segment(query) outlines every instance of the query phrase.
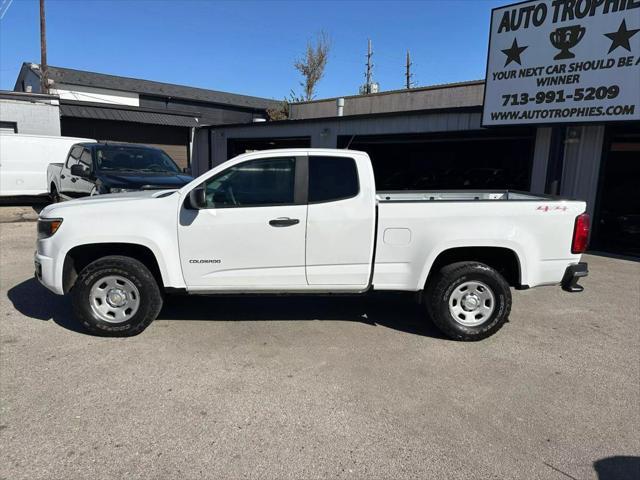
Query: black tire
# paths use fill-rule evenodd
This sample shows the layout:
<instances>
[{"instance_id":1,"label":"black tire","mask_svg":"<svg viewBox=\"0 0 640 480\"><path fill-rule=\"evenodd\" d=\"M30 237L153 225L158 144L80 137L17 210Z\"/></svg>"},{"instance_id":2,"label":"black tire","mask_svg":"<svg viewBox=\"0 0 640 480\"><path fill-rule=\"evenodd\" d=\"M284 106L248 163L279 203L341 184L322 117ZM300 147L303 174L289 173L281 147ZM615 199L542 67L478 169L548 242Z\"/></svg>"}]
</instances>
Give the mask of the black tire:
<instances>
[{"instance_id":1,"label":"black tire","mask_svg":"<svg viewBox=\"0 0 640 480\"><path fill-rule=\"evenodd\" d=\"M433 322L441 332L453 340L466 341L476 341L489 337L495 333L507 322L511 307L512 299L509 286L502 275L492 268L482 263L476 262L459 262L445 266L430 282L427 289L425 300L427 311ZM493 296L494 303L492 312L484 318L479 314L480 319L470 318L471 322L478 321L483 323L474 326L464 325L460 320L455 318L450 308L449 302L458 287L463 289L468 282L480 282L489 288ZM466 320L466 313L461 314ZM491 306L491 299L487 304Z\"/></svg>"},{"instance_id":2,"label":"black tire","mask_svg":"<svg viewBox=\"0 0 640 480\"><path fill-rule=\"evenodd\" d=\"M51 203L57 203L61 202L61 198L54 184L51 185L50 199Z\"/></svg>"},{"instance_id":3,"label":"black tire","mask_svg":"<svg viewBox=\"0 0 640 480\"><path fill-rule=\"evenodd\" d=\"M72 289L72 304L75 317L91 332L104 336L133 336L142 332L157 316L162 308L163 302L160 288L155 278L146 266L138 260L123 256L107 256L92 262L81 271ZM90 297L92 287L108 277L122 277L136 287L138 303L137 310L130 318L116 323L103 320L96 312L92 306Z\"/></svg>"}]
</instances>

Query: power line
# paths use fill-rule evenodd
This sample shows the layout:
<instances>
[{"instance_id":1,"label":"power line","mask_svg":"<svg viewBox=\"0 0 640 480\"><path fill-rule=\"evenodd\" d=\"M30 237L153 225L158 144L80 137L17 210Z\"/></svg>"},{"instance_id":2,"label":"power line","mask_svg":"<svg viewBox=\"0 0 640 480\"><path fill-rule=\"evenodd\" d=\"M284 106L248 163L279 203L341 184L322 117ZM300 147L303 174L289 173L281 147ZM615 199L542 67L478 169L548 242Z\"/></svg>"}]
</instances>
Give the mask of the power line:
<instances>
[{"instance_id":1,"label":"power line","mask_svg":"<svg viewBox=\"0 0 640 480\"><path fill-rule=\"evenodd\" d=\"M9 9L13 1L14 0L2 0L2 3L0 3L0 20L2 20Z\"/></svg>"}]
</instances>

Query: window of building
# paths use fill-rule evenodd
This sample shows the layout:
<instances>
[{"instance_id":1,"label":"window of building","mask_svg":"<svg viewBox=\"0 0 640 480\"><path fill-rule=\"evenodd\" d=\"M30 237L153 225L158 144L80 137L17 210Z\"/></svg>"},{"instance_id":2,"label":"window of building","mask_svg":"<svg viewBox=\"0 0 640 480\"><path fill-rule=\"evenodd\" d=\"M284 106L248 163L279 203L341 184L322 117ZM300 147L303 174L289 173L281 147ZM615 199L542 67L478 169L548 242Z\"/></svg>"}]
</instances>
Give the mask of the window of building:
<instances>
[{"instance_id":1,"label":"window of building","mask_svg":"<svg viewBox=\"0 0 640 480\"><path fill-rule=\"evenodd\" d=\"M16 122L4 121L0 121L0 132L7 133L18 133L17 124Z\"/></svg>"},{"instance_id":2,"label":"window of building","mask_svg":"<svg viewBox=\"0 0 640 480\"><path fill-rule=\"evenodd\" d=\"M308 192L309 203L327 202L350 198L356 196L359 192L359 186L357 170L354 159L346 157L320 156L313 156L309 158L309 194Z\"/></svg>"},{"instance_id":3,"label":"window of building","mask_svg":"<svg viewBox=\"0 0 640 480\"><path fill-rule=\"evenodd\" d=\"M259 206L289 205L294 204L295 180L295 158L288 157L249 161L229 168L206 182L205 186L207 203L208 207L222 208Z\"/></svg>"}]
</instances>

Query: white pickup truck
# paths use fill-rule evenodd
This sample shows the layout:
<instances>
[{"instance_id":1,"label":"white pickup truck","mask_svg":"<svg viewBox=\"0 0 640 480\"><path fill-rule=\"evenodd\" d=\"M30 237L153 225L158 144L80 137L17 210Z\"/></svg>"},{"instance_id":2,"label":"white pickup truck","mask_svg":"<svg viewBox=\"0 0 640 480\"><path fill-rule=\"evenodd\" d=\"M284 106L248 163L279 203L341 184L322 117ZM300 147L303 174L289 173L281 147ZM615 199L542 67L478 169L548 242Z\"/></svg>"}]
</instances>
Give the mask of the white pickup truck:
<instances>
[{"instance_id":1,"label":"white pickup truck","mask_svg":"<svg viewBox=\"0 0 640 480\"><path fill-rule=\"evenodd\" d=\"M509 191L440 191L376 192L373 169L366 152L323 149L286 149L246 153L214 168L178 190L152 191L101 195L48 206L40 213L35 267L38 280L56 294L71 293L74 312L89 330L106 335L135 335L145 329L159 314L165 293L210 294L250 293L295 294L359 294L374 290L416 292L427 316L448 336L458 340L478 340L493 334L507 321L511 305L510 286L517 289L561 284L566 291L582 291L576 281L587 274L587 264L579 262L589 236L589 218L585 213L585 203Z\"/></svg>"}]
</instances>

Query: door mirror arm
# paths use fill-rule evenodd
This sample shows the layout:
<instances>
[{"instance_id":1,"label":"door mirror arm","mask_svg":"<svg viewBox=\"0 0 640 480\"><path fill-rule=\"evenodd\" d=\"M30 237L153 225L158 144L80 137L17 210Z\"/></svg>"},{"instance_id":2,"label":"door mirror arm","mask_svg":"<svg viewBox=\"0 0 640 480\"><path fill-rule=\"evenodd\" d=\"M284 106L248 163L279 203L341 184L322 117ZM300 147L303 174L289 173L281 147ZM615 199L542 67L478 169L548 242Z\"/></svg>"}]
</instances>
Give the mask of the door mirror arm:
<instances>
[{"instance_id":1,"label":"door mirror arm","mask_svg":"<svg viewBox=\"0 0 640 480\"><path fill-rule=\"evenodd\" d=\"M197 187L189 192L189 205L191 209L197 210L206 208L206 192L204 187Z\"/></svg>"}]
</instances>

